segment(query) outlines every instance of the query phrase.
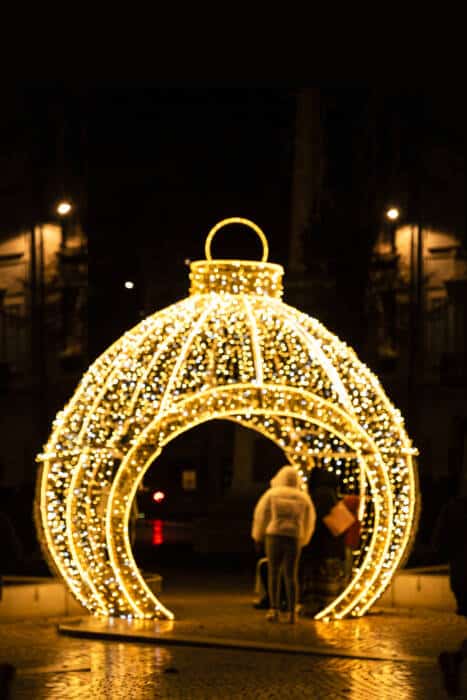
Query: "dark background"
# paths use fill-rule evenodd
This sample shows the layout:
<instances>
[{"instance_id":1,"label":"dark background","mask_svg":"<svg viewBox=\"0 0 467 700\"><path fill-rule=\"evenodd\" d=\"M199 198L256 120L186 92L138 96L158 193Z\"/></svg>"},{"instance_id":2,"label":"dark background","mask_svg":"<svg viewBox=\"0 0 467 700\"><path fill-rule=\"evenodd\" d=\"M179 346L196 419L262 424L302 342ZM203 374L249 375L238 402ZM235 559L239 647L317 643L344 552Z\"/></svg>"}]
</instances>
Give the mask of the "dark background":
<instances>
[{"instance_id":1,"label":"dark background","mask_svg":"<svg viewBox=\"0 0 467 700\"><path fill-rule=\"evenodd\" d=\"M37 444L45 441L51 420L88 364L139 319L184 297L188 292L188 260L204 258L204 240L210 228L223 217L242 216L253 220L268 234L271 261L285 265L285 300L316 316L367 361L368 321L365 308L372 246L381 228L384 209L393 202L402 208L405 221L459 232L465 242L465 104L457 89L435 85L384 89L363 83L324 82L305 88L293 85L230 86L161 84L148 81L21 81L4 86L0 123L0 235L56 218L55 205L60 198L69 197L88 241L88 344L78 367L50 394L45 413L38 407L38 421L43 425ZM299 302L294 298L294 270L288 270L291 222L294 211L294 163L302 146L295 124L302 90L313 89L318 119L310 126L315 166L309 190L309 217L303 229L303 277L316 282ZM253 233L231 227L215 237L214 256L257 259L260 247ZM27 498L22 500L29 509L34 473L32 469ZM129 279L135 282L134 290L125 290L124 281ZM417 425L408 426L417 442Z\"/></svg>"},{"instance_id":2,"label":"dark background","mask_svg":"<svg viewBox=\"0 0 467 700\"><path fill-rule=\"evenodd\" d=\"M31 225L31 221L51 219L57 198L71 196L89 242L89 287L90 355L96 355L143 313L162 307L187 288L184 261L204 256L204 239L212 225L225 216L239 215L255 220L268 234L272 260L287 265L292 200L291 195L295 147L295 116L300 87L270 87L167 86L144 81L60 82L19 82L7 88L0 120L2 145L1 229ZM464 194L465 106L457 91L434 86L385 90L360 83L323 83L315 86L320 101L319 172L313 183L313 211L306 240L304 265L311 269L316 259L326 258L350 309L333 309L333 329L359 349L358 313L366 283L370 250L381 225L381 214L388 202L399 202L410 221L423 217L424 223L465 229ZM215 247L224 257L254 257L259 251L253 235L224 234ZM122 282L129 277L137 281L135 294L126 294Z\"/></svg>"}]
</instances>

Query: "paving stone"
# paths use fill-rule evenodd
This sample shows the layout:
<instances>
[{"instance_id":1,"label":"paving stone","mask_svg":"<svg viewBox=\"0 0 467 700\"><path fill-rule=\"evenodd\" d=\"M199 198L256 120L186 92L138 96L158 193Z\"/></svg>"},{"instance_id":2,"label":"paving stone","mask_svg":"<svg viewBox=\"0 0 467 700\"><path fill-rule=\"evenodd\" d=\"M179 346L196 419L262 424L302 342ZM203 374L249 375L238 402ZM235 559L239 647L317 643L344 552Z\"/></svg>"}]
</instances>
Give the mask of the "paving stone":
<instances>
[{"instance_id":1,"label":"paving stone","mask_svg":"<svg viewBox=\"0 0 467 700\"><path fill-rule=\"evenodd\" d=\"M156 639L154 644L75 638L59 634L56 626L67 621L63 618L0 624L0 662L12 662L17 670L12 699L43 700L121 698L136 700L163 698L190 700L249 698L257 699L350 698L354 700L437 700L447 697L442 688L437 658L441 650L457 647L467 635L467 622L451 614L422 611L379 610L361 619L324 624L302 619L296 626L266 623L264 612L253 610L251 591L233 585L234 594L227 587L216 589L215 582L204 590L180 586L169 587L162 599L178 614L170 632L174 637L192 634L199 646L161 645ZM259 644L258 649L203 647L203 640L213 637L222 641L233 637L239 642ZM300 643L319 653L289 654L287 649ZM261 642L282 645L282 650L274 653L260 650ZM467 699L467 669L463 669L464 695Z\"/></svg>"},{"instance_id":2,"label":"paving stone","mask_svg":"<svg viewBox=\"0 0 467 700\"><path fill-rule=\"evenodd\" d=\"M41 700L121 698L136 700L160 698L200 700L208 698L223 700L243 698L263 699L328 698L349 698L353 700L440 699L445 697L436 663L416 664L308 656L295 656L238 650L210 649L183 647L155 647L147 645L73 639L57 634L55 625L51 622L38 629L36 624L2 625L0 651L2 659L9 658L17 667L13 698Z\"/></svg>"}]
</instances>

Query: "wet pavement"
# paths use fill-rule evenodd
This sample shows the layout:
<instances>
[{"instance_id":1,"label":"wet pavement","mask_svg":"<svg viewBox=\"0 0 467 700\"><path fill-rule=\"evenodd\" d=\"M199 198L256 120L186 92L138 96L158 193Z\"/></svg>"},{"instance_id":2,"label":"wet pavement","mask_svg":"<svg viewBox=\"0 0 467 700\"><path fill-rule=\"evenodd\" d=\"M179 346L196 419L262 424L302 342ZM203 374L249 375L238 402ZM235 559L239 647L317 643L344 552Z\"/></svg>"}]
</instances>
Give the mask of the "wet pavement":
<instances>
[{"instance_id":1,"label":"wet pavement","mask_svg":"<svg viewBox=\"0 0 467 700\"><path fill-rule=\"evenodd\" d=\"M456 648L467 635L467 622L451 614L416 610L376 610L364 618L327 623L302 619L295 625L267 623L263 612L252 609L253 596L249 579L213 576L207 580L201 576L167 580L161 600L176 613L175 623L129 623L117 620L112 626L93 618L76 619L71 627L78 630L89 623L98 637L75 638L58 632L58 625L71 625L67 618L0 624L0 661L13 663L17 669L11 698L55 699L68 698L131 698L136 700L154 698L188 699L231 698L288 698L417 699L445 698L437 663L440 650ZM463 668L464 695L467 699L467 673ZM116 639L100 638L105 633L115 634Z\"/></svg>"}]
</instances>

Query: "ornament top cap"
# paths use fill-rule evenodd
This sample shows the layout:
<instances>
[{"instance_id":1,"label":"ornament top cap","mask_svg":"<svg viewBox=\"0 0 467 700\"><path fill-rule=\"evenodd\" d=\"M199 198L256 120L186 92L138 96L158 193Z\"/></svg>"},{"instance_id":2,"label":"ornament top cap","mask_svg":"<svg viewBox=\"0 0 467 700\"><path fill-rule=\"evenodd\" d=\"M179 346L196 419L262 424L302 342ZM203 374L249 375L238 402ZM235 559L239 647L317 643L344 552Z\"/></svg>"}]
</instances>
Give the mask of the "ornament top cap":
<instances>
[{"instance_id":1,"label":"ornament top cap","mask_svg":"<svg viewBox=\"0 0 467 700\"><path fill-rule=\"evenodd\" d=\"M267 262L269 249L267 239L263 231L253 222L248 219L237 217L231 217L218 222L209 232L205 244L206 260L190 263L190 295L207 293L263 295L279 298L282 296L282 278L284 270L281 265ZM212 259L211 252L211 243L215 235L222 227L233 223L245 225L254 230L260 239L263 249L261 261Z\"/></svg>"}]
</instances>

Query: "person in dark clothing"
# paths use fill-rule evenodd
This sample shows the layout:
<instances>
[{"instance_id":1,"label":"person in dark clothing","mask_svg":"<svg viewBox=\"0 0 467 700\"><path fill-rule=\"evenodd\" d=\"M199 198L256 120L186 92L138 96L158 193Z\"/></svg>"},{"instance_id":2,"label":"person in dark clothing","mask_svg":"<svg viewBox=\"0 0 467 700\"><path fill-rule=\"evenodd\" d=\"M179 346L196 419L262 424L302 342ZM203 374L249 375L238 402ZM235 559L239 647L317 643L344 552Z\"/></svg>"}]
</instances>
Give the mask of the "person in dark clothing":
<instances>
[{"instance_id":1,"label":"person in dark clothing","mask_svg":"<svg viewBox=\"0 0 467 700\"><path fill-rule=\"evenodd\" d=\"M310 546L304 550L303 559L302 603L301 614L307 616L313 616L332 601L344 589L346 578L346 547L343 535L335 536L331 532L323 520L339 501L337 476L326 469L314 467L310 474L308 482L308 487L313 501L315 505L317 518L315 530Z\"/></svg>"},{"instance_id":2,"label":"person in dark clothing","mask_svg":"<svg viewBox=\"0 0 467 700\"><path fill-rule=\"evenodd\" d=\"M467 617L467 551L465 542L467 530L467 497L457 496L449 501L441 511L434 533L434 549L449 562L450 585L456 600L458 615ZM467 655L467 639L464 640L460 648L454 652L445 651L440 654L439 661L447 694L454 697L459 694L460 674L461 666Z\"/></svg>"}]
</instances>

